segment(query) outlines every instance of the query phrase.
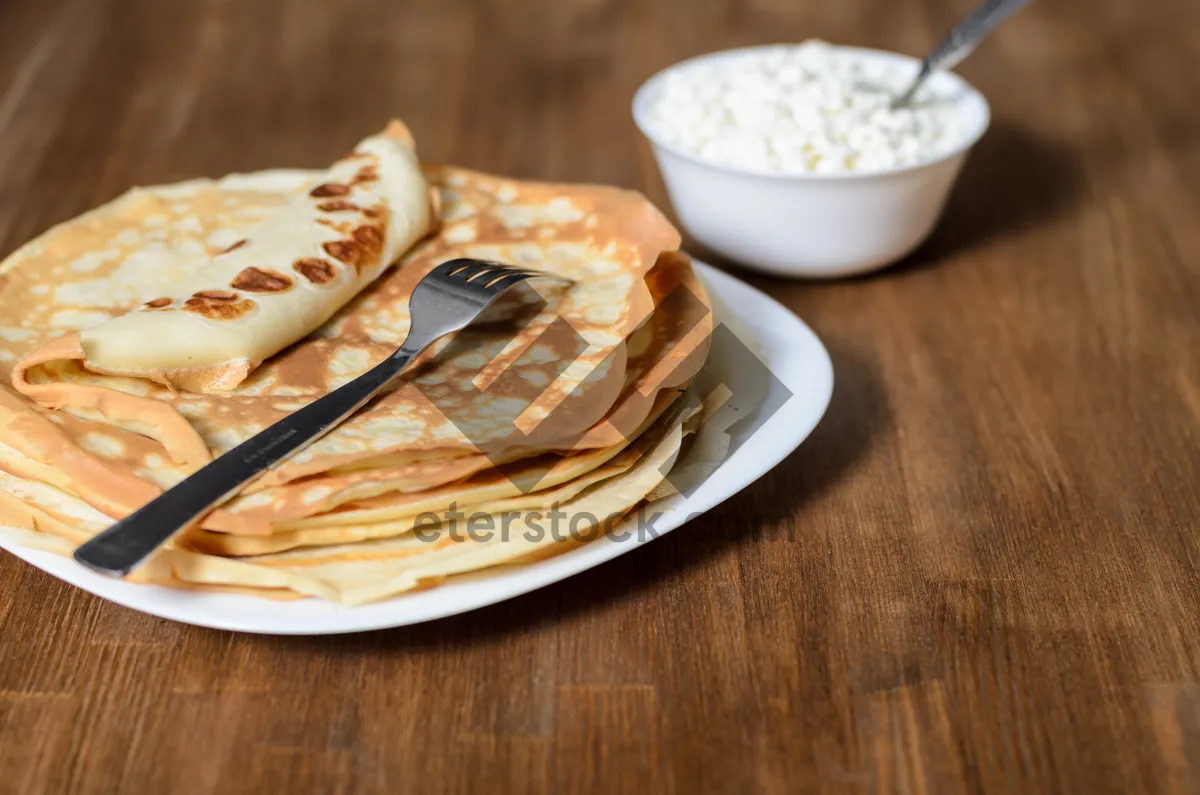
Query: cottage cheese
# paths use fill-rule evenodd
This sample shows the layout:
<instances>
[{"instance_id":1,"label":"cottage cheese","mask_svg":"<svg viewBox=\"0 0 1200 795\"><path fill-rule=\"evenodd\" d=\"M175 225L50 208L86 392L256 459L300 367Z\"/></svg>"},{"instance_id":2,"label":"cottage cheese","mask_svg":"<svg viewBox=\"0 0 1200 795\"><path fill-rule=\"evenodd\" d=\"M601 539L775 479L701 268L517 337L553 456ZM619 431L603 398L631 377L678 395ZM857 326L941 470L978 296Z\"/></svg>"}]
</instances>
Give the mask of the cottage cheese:
<instances>
[{"instance_id":1,"label":"cottage cheese","mask_svg":"<svg viewBox=\"0 0 1200 795\"><path fill-rule=\"evenodd\" d=\"M795 46L758 48L684 64L665 73L661 88L646 107L645 120L651 134L662 142L721 165L785 173L878 171L927 161L960 146L971 131L956 95L926 83L910 107L891 111L888 104L907 87L915 74L914 67L867 57L814 40Z\"/></svg>"}]
</instances>

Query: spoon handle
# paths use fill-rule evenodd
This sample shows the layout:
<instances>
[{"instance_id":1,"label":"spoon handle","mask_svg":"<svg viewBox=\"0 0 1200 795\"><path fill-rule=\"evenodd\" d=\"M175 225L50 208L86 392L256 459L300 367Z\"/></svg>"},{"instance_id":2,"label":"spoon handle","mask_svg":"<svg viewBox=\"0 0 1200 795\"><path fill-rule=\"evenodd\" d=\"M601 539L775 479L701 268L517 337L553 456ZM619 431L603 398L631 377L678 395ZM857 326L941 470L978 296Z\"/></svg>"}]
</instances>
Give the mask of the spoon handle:
<instances>
[{"instance_id":1,"label":"spoon handle","mask_svg":"<svg viewBox=\"0 0 1200 795\"><path fill-rule=\"evenodd\" d=\"M1030 1L1028 0L984 0L945 37L923 61L918 75L907 91L893 102L892 108L901 107L909 102L929 74L939 69L951 69L972 53L981 40L1006 18Z\"/></svg>"}]
</instances>

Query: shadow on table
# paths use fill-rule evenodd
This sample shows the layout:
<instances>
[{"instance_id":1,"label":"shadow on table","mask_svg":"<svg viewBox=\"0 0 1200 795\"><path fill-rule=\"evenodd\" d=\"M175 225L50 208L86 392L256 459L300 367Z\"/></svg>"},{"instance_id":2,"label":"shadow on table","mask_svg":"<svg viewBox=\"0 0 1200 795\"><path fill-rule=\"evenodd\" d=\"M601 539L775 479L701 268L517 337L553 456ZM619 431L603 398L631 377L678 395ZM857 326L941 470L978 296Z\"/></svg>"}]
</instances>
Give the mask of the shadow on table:
<instances>
[{"instance_id":1,"label":"shadow on table","mask_svg":"<svg viewBox=\"0 0 1200 795\"><path fill-rule=\"evenodd\" d=\"M1068 213L1084 200L1087 190L1084 164L1080 154L1070 147L1046 140L1030 130L996 121L969 157L950 197L943 217L928 240L885 274L897 275L934 265L982 246L997 238L1039 227Z\"/></svg>"},{"instance_id":2,"label":"shadow on table","mask_svg":"<svg viewBox=\"0 0 1200 795\"><path fill-rule=\"evenodd\" d=\"M997 238L1035 228L1062 216L1080 204L1087 194L1082 156L1071 148L1048 141L1029 130L996 120L969 157L949 199L944 214L929 238L911 254L887 269L844 279L849 281L900 276L933 266L987 244ZM690 239L686 247L703 260L732 272L759 288L770 291L772 285L796 283L789 280L754 274Z\"/></svg>"},{"instance_id":3,"label":"shadow on table","mask_svg":"<svg viewBox=\"0 0 1200 795\"><path fill-rule=\"evenodd\" d=\"M366 651L388 653L464 647L538 629L547 624L574 621L619 601L640 598L654 599L653 590L677 587L693 571L709 564L732 547L760 540L785 541L797 530L792 520L805 504L818 499L864 457L872 444L892 424L886 399L877 376L862 358L830 346L835 375L834 394L827 414L801 447L760 480L716 508L662 538L576 576L525 595L468 613L414 626L341 637L269 637L266 642L356 654Z\"/></svg>"}]
</instances>

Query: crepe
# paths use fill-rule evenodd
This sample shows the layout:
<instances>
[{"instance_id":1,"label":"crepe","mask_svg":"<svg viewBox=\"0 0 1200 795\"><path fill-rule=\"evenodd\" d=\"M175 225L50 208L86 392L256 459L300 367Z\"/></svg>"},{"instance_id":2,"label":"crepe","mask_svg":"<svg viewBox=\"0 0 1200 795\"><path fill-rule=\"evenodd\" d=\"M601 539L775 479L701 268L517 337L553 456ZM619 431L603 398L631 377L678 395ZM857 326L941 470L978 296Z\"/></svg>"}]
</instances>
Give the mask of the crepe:
<instances>
[{"instance_id":1,"label":"crepe","mask_svg":"<svg viewBox=\"0 0 1200 795\"><path fill-rule=\"evenodd\" d=\"M432 489L514 461L524 461L520 471L509 476L514 493L545 485L556 460L528 462L529 452L546 449L579 453L593 449L615 451L635 437L648 416L658 416L664 396L686 386L706 358L712 321L706 297L685 256L665 254L647 276L646 283L656 310L627 341L625 387L605 417L589 428L552 438L543 445L532 445L536 438L523 439L524 445L480 442L478 454L445 458L427 458L391 466L331 471L276 487L250 490L207 519L206 528L240 534L259 535L293 527L308 517L319 517L348 503L372 500L375 507L404 502L408 494ZM688 308L675 306L680 292L698 300ZM486 341L467 337L466 347L486 348ZM569 420L578 422L578 418L559 407Z\"/></svg>"},{"instance_id":2,"label":"crepe","mask_svg":"<svg viewBox=\"0 0 1200 795\"><path fill-rule=\"evenodd\" d=\"M636 529L616 525L636 504L652 495L673 465L686 435L705 437L726 396L715 393L704 399L685 400L682 395L666 404L665 413L616 456L568 489L550 489L534 511L532 502L517 507L499 503L463 510L449 516L421 515L409 533L382 541L360 540L239 560L217 557L185 548L164 548L129 578L134 581L287 599L311 594L353 606L436 583L446 577L506 563L527 562L565 551L614 531L622 537ZM106 518L80 500L54 488L0 473L0 536L23 545L64 555L106 525Z\"/></svg>"},{"instance_id":3,"label":"crepe","mask_svg":"<svg viewBox=\"0 0 1200 795\"><path fill-rule=\"evenodd\" d=\"M59 388L27 382L24 371L60 359L76 359L93 372L148 378L175 388L198 392L232 390L263 361L316 329L429 231L434 218L430 190L419 165L411 135L401 122L393 122L384 133L364 139L350 154L316 177L316 186L295 196L261 225L197 267L192 275L178 284L161 283L162 292L129 312L61 339L25 358L18 366L14 386L49 407L70 405L101 411L121 404L106 401L93 390Z\"/></svg>"},{"instance_id":4,"label":"crepe","mask_svg":"<svg viewBox=\"0 0 1200 795\"><path fill-rule=\"evenodd\" d=\"M313 517L275 523L267 534L244 534L193 529L179 542L182 547L229 556L261 555L307 546L319 546L398 536L409 532L428 516L444 517L457 512L499 514L545 507L569 499L591 485L629 467L634 460L619 455L653 423L676 404L681 392L671 391L660 395L650 417L621 444L568 456L545 456L485 470L468 479L432 489L365 499ZM522 483L536 477L536 488L522 488Z\"/></svg>"},{"instance_id":5,"label":"crepe","mask_svg":"<svg viewBox=\"0 0 1200 795\"><path fill-rule=\"evenodd\" d=\"M72 446L72 489L115 520L129 513L167 486L289 413L366 370L392 351L408 330L407 300L418 280L436 264L459 255L501 259L566 274L579 282L518 328L470 330L428 354L409 380L251 487L250 492L283 489L261 499L250 493L229 508L253 510L270 521L273 502L307 507L292 518L332 509L345 500L434 487L461 479L492 465L547 452L611 446L649 414L657 388L687 382L687 368L672 370L706 343L706 333L699 320L681 328L667 350L642 355L631 369L627 341L638 327L654 322L651 270L662 253L678 246L678 232L639 194L610 188L521 182L438 166L425 172L440 194L440 230L305 341L264 362L245 382L227 393L183 393L145 379L96 374L67 359L14 370L16 379L66 392L99 388L106 410L95 415L67 400L52 430L27 405L0 418L0 443L22 452L35 464L50 465L49 448ZM202 260L195 252L226 249L316 182L313 172L265 172L135 191L24 246L1 266L0 370L60 335L116 316L166 290L161 284L189 279ZM686 265L673 260L663 273L686 272ZM603 421L619 404L619 424ZM113 415L137 419L114 423Z\"/></svg>"},{"instance_id":6,"label":"crepe","mask_svg":"<svg viewBox=\"0 0 1200 795\"><path fill-rule=\"evenodd\" d=\"M123 364L99 363L88 340L120 340L123 324L160 323L155 297L194 297L199 285L241 274L229 264L299 218L311 218L312 195L348 183L340 162L333 172L273 171L140 189L51 230L0 263L0 374L10 374L15 391L0 387L0 522L25 539L70 549L152 499L209 460L373 366L393 351L408 331L411 290L431 268L454 257L495 259L561 274L574 281L569 288L504 298L491 314L428 350L395 386L322 440L256 481L158 553L134 578L177 586L248 590L275 598L309 595L354 604L426 585L457 572L560 551L576 541L463 544L453 512L501 519L573 506L571 516L614 520L659 486L684 434L682 396L706 358L713 321L707 296L679 247L679 233L639 194L607 187L514 181L448 166L423 166L423 180L437 191L430 233L387 271L388 249L370 263L359 292L289 347L242 336L240 355L212 354L229 366L215 380L208 361L184 369L168 364L194 343L164 331L153 352L123 351ZM267 311L256 297L254 311L221 319L233 325ZM361 192L329 198L371 210ZM413 147L395 126L382 145ZM299 297L296 284L262 301ZM359 210L324 208L317 212L360 214Z\"/></svg>"},{"instance_id":7,"label":"crepe","mask_svg":"<svg viewBox=\"0 0 1200 795\"><path fill-rule=\"evenodd\" d=\"M549 550L560 552L614 531L619 521L662 481L679 451L685 429L680 411L665 417L610 463L598 483L547 509L495 515L475 513L459 521L431 524L396 538L298 550L246 559L233 559L176 548L161 549L130 580L174 586L180 584L262 593L276 598L291 595L315 596L346 605L359 605L434 584L450 576L544 556ZM0 534L24 544L62 553L69 548L51 539L61 537L79 543L96 531L101 521L86 504L50 487L31 488L29 483L14 485L13 478L0 476ZM23 500L10 496L14 490Z\"/></svg>"}]
</instances>

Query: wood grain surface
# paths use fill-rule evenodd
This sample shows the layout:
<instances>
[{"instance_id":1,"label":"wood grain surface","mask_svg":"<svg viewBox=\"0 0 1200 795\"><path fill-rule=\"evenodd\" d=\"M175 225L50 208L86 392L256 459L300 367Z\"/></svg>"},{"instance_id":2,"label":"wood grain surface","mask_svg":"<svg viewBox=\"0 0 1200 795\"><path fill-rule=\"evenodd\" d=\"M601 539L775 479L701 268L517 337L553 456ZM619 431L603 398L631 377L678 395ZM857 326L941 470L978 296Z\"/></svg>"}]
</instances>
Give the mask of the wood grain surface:
<instances>
[{"instance_id":1,"label":"wood grain surface","mask_svg":"<svg viewBox=\"0 0 1200 795\"><path fill-rule=\"evenodd\" d=\"M598 569L506 604L423 626L346 638L293 639L240 636L172 624L105 603L0 554L0 793L492 792L1187 793L1200 791L1200 42L1200 4L1192 0L1039 0L1010 21L959 70L993 102L994 125L972 158L935 237L904 263L876 276L816 285L746 277L797 311L829 345L838 381L828 417L799 451L747 491L681 530ZM973 0L433 0L418 2L299 0L0 0L0 254L130 186L274 166L320 166L395 113L411 123L426 157L522 177L599 181L638 188L667 206L653 162L628 115L632 91L652 72L680 58L718 48L812 37L921 54Z\"/></svg>"}]
</instances>

